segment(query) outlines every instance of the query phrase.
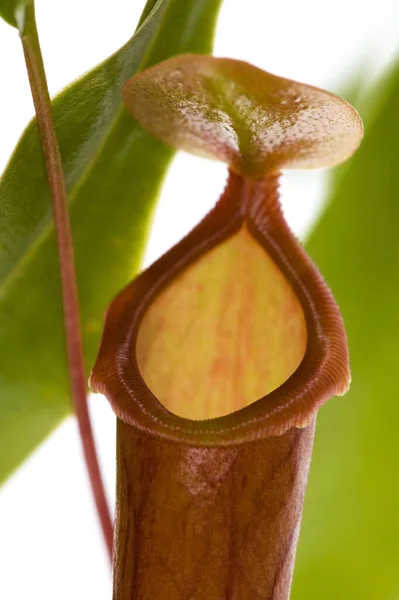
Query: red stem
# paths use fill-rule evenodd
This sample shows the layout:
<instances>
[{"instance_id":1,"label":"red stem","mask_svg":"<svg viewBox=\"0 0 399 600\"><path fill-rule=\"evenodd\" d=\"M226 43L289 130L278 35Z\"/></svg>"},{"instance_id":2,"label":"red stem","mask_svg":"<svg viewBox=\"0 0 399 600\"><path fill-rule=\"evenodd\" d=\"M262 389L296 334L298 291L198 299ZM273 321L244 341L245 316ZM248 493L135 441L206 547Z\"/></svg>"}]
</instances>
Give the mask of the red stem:
<instances>
[{"instance_id":1,"label":"red stem","mask_svg":"<svg viewBox=\"0 0 399 600\"><path fill-rule=\"evenodd\" d=\"M84 361L80 325L79 308L72 239L69 219L67 195L62 167L61 157L55 130L51 104L36 23L33 3L27 6L21 37L27 70L36 113L40 139L46 167L51 196L57 239L62 289L62 296L70 381L73 402L78 422L87 470L89 475L93 494L105 541L110 557L112 556L113 536L113 525L106 498L98 461L88 407Z\"/></svg>"}]
</instances>

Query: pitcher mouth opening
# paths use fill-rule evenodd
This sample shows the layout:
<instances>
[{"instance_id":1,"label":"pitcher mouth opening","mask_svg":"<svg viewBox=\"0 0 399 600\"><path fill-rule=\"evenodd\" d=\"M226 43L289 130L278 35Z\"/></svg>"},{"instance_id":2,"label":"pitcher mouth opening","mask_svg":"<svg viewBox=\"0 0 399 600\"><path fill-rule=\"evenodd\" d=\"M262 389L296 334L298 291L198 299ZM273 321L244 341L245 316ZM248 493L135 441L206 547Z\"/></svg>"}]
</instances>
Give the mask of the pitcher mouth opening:
<instances>
[{"instance_id":1,"label":"pitcher mouth opening","mask_svg":"<svg viewBox=\"0 0 399 600\"><path fill-rule=\"evenodd\" d=\"M196 228L120 293L109 309L99 355L90 380L93 389L106 395L118 417L128 424L167 439L207 446L239 444L273 435L281 435L292 427L304 427L311 421L318 408L331 396L344 393L350 380L345 332L338 307L319 273L285 223L278 200L278 174L256 181L249 181L244 176L231 172L225 191L215 207ZM193 415L180 414L169 399L161 396L160 390L165 389L168 379L158 366L156 349L149 362L148 334L152 339L160 318L148 320L155 307L162 302L176 283L193 271L210 252L215 256L238 240L241 246L254 248L262 254L281 279L296 312L297 343L296 350L278 379L269 380L264 393L247 394L248 403L238 407L234 393L225 401L226 412L209 411L209 418L198 402ZM289 337L289 328L280 328L280 352ZM228 395L228 384L219 381L222 390L219 400ZM181 348L177 348L176 368L185 355ZM179 383L177 398L184 401L184 386ZM150 374L160 370L162 375L155 383ZM203 386L199 393L198 398L204 397L207 389ZM262 356L255 356L254 364L261 364ZM172 319L179 319L182 309ZM258 261L258 254L251 267Z\"/></svg>"},{"instance_id":2,"label":"pitcher mouth opening","mask_svg":"<svg viewBox=\"0 0 399 600\"><path fill-rule=\"evenodd\" d=\"M285 382L298 367L306 352L307 332L304 313L291 285L265 250L253 237L244 222L239 230L226 240L204 254L169 282L147 309L138 328L136 347L132 349L141 375L147 386L167 410L178 416L198 421L228 415L267 395Z\"/></svg>"}]
</instances>

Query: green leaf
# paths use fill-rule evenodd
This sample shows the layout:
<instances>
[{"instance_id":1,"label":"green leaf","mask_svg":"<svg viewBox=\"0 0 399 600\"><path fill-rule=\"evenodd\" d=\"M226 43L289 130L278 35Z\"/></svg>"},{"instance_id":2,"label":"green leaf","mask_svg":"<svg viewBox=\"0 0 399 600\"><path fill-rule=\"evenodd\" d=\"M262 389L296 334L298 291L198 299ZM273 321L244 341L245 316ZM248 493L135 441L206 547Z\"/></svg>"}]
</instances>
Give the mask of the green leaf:
<instances>
[{"instance_id":1,"label":"green leaf","mask_svg":"<svg viewBox=\"0 0 399 600\"><path fill-rule=\"evenodd\" d=\"M328 207L309 240L308 249L334 292L346 324L351 359L352 383L351 390L345 397L328 403L319 414L314 456L307 496L293 591L293 600L392 600L398 595L399 533L399 449L398 436L399 406L397 388L399 329L399 179L397 143L399 136L399 65L384 84L380 82L373 94L376 104L365 124L366 135L361 147L349 164L339 171Z\"/></svg>"},{"instance_id":2,"label":"green leaf","mask_svg":"<svg viewBox=\"0 0 399 600\"><path fill-rule=\"evenodd\" d=\"M171 146L226 162L234 170L250 177L263 177L266 173L288 168L308 168L334 165L347 159L357 147L362 136L362 123L355 110L343 100L328 92L265 72L243 61L205 56L185 55L171 58L135 76L124 85L123 98L126 105L142 126L156 137Z\"/></svg>"},{"instance_id":3,"label":"green leaf","mask_svg":"<svg viewBox=\"0 0 399 600\"><path fill-rule=\"evenodd\" d=\"M16 28L22 29L23 25L24 17L24 9L27 5L32 3L34 0L0 0L0 17L4 19L7 23Z\"/></svg>"},{"instance_id":4,"label":"green leaf","mask_svg":"<svg viewBox=\"0 0 399 600\"><path fill-rule=\"evenodd\" d=\"M209 52L217 15L222 0L191 2L184 0L149 0L136 34L120 51L64 91L54 102L55 117L69 197L77 268L86 359L88 368L94 360L101 333L104 311L116 292L128 282L139 266L151 221L157 192L172 155L171 151L149 136L124 110L121 103L121 85L135 73L173 54L189 51ZM6 477L27 455L71 410L66 362L57 256L47 183L35 123L31 123L22 137L0 184L0 353L2 357L0 375L0 479Z\"/></svg>"}]
</instances>

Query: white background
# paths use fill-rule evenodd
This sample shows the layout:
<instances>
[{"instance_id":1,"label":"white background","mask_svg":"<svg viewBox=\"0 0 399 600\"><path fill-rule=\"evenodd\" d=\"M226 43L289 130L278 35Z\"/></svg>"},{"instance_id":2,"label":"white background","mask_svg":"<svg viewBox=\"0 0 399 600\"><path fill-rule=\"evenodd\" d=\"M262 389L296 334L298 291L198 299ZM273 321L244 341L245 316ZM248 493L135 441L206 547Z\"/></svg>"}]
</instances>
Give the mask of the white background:
<instances>
[{"instance_id":1,"label":"white background","mask_svg":"<svg viewBox=\"0 0 399 600\"><path fill-rule=\"evenodd\" d=\"M29 598L44 600L109 600L111 596L111 576L89 491L74 420L69 418L0 490L0 598L6 600ZM371 79L395 54L399 40L399 2L395 0L277 0L225 0L220 17L214 54L244 59L276 74L336 91L344 87L348 77L363 71ZM114 51L129 38L145 1L122 0L37 0L37 16L50 90L53 94ZM224 182L225 170L223 166L179 154L175 160L166 182L154 225L146 260L147 264L174 243L197 222L215 200ZM12 28L0 22L0 172L4 166L23 129L33 112L18 35ZM323 173L300 172L286 175L281 196L287 217L294 230L302 237L313 220L323 194ZM92 397L91 405L110 502L114 503L115 457L114 452L115 438L113 414L102 397ZM179 222L169 216L179 214Z\"/></svg>"}]
</instances>

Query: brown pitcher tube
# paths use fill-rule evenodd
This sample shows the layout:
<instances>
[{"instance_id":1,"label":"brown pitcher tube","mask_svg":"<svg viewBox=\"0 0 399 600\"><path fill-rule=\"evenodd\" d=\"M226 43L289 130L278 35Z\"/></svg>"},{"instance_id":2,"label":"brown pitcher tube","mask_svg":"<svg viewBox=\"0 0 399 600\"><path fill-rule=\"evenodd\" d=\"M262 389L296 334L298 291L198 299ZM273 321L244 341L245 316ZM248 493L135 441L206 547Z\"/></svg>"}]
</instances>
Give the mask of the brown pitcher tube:
<instances>
[{"instance_id":1,"label":"brown pitcher tube","mask_svg":"<svg viewBox=\"0 0 399 600\"><path fill-rule=\"evenodd\" d=\"M292 428L283 435L235 446L212 448L189 446L151 436L118 420L117 509L114 586L114 600L187 600L288 600L300 522L314 435L314 422L304 429Z\"/></svg>"}]
</instances>

